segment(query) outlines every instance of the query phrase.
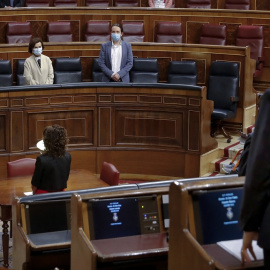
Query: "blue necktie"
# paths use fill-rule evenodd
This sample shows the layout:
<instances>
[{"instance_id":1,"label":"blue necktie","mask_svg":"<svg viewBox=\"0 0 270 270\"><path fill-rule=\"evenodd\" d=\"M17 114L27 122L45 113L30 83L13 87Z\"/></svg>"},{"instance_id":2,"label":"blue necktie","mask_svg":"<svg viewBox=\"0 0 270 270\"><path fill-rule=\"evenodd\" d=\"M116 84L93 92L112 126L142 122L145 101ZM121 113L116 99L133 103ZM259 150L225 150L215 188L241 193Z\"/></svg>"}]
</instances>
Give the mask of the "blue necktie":
<instances>
[{"instance_id":1,"label":"blue necktie","mask_svg":"<svg viewBox=\"0 0 270 270\"><path fill-rule=\"evenodd\" d=\"M10 6L13 7L14 0L10 0Z\"/></svg>"}]
</instances>

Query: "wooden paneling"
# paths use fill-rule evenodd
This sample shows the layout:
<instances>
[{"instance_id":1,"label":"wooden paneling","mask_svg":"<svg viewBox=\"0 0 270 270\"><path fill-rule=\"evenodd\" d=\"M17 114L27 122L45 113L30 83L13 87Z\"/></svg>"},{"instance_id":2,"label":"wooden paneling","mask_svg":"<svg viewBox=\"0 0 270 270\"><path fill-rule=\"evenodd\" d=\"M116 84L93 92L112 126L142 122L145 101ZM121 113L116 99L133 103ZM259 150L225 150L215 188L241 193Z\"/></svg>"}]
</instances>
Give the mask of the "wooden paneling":
<instances>
[{"instance_id":1,"label":"wooden paneling","mask_svg":"<svg viewBox=\"0 0 270 270\"><path fill-rule=\"evenodd\" d=\"M72 88L59 85L30 91L25 86L25 91L15 90L0 94L4 96L8 95L9 112L0 112L0 130L1 138L0 143L3 153L0 159L0 165L2 159L34 155L40 153L35 144L41 139L44 128L49 125L56 124L64 126L67 130L70 141L68 146L73 158L72 168L93 170L93 172L100 172L100 165L104 160L113 162L119 168L122 173L135 173L190 177L199 176L200 160L200 155L218 146L216 140L210 137L210 120L213 103L206 100L206 88L199 88L188 90L188 87L170 88L160 88L154 85L150 88L124 87L109 87L105 85L96 87L90 83L85 83L83 88L76 87ZM186 165L186 159L190 162L191 169L187 172ZM6 130L10 130L10 146L7 136ZM8 120L10 116L10 126Z\"/></svg>"}]
</instances>

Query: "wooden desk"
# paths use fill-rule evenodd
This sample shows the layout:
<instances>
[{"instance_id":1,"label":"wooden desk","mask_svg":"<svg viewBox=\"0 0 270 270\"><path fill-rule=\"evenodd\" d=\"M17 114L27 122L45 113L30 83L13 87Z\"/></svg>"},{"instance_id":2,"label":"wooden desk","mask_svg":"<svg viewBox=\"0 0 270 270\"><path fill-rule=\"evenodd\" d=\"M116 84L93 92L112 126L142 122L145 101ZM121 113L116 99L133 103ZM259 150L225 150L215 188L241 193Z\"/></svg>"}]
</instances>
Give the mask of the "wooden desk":
<instances>
[{"instance_id":1,"label":"wooden desk","mask_svg":"<svg viewBox=\"0 0 270 270\"><path fill-rule=\"evenodd\" d=\"M125 237L107 239L95 240L91 240L91 244L92 244L96 251L98 261L103 262L121 261L129 259L129 260L134 259L143 258L146 254L147 257L154 256L167 255L168 251L168 244L166 234L165 232L161 232L163 233L148 234Z\"/></svg>"},{"instance_id":2,"label":"wooden desk","mask_svg":"<svg viewBox=\"0 0 270 270\"><path fill-rule=\"evenodd\" d=\"M249 268L254 269L263 269L263 261L261 260L256 261L252 262L249 266L243 266L239 260L216 244L212 244L208 245L204 245L202 246L207 253L214 259L216 268L219 269L228 269L232 270L241 269L245 269Z\"/></svg>"},{"instance_id":3,"label":"wooden desk","mask_svg":"<svg viewBox=\"0 0 270 270\"><path fill-rule=\"evenodd\" d=\"M4 262L4 266L8 268L9 244L9 228L8 221L12 221L12 201L15 196L21 197L24 196L24 192L31 192L31 180L32 176L26 176L24 177L17 177L2 179L0 179L0 209L1 213L0 218L3 222L2 228L3 228L2 242L3 246ZM72 190L87 189L99 187L104 187L108 185L89 171L85 170L75 170L70 172L70 176L68 182L68 186L66 190Z\"/></svg>"}]
</instances>

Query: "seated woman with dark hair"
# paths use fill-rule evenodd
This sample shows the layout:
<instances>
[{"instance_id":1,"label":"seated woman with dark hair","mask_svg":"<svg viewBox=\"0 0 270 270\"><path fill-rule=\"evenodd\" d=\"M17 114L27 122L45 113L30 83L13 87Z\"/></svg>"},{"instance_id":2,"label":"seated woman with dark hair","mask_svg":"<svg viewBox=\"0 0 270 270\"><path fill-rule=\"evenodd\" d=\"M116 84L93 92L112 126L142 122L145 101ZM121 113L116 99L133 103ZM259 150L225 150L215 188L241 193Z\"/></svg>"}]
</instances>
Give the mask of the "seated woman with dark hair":
<instances>
[{"instance_id":1,"label":"seated woman with dark hair","mask_svg":"<svg viewBox=\"0 0 270 270\"><path fill-rule=\"evenodd\" d=\"M66 151L68 140L67 133L66 129L58 125L47 126L43 132L43 138L45 149L41 155L37 157L35 168L31 183L32 185L33 194L37 194L50 192L63 191L67 186L67 182L69 177L71 160L71 155Z\"/></svg>"}]
</instances>

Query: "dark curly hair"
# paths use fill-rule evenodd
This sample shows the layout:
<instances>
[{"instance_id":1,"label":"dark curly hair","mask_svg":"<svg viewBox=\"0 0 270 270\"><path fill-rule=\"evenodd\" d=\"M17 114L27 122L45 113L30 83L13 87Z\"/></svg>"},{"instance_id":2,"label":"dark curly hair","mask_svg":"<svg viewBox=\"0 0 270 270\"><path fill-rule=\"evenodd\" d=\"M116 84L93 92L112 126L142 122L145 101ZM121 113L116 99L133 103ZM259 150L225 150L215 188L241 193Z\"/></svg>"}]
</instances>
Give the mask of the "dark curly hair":
<instances>
[{"instance_id":1,"label":"dark curly hair","mask_svg":"<svg viewBox=\"0 0 270 270\"><path fill-rule=\"evenodd\" d=\"M54 125L46 127L43 132L43 139L45 148L44 153L45 154L55 157L63 157L65 154L69 140L67 136L67 132L65 128L61 126L54 124Z\"/></svg>"}]
</instances>

